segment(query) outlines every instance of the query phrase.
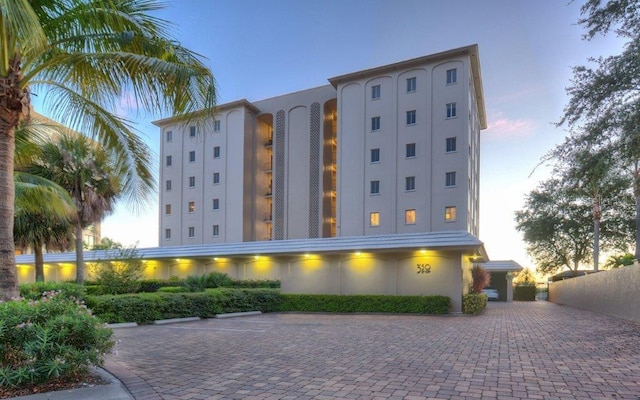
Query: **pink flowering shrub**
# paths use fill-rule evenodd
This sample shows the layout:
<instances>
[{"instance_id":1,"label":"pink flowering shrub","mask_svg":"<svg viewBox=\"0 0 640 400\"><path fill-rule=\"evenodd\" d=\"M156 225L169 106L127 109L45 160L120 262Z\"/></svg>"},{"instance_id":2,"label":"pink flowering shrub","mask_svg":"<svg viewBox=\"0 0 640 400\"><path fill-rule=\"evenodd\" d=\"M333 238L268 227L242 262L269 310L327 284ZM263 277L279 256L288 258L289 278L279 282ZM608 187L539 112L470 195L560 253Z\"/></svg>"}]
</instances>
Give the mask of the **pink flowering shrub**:
<instances>
[{"instance_id":1,"label":"pink flowering shrub","mask_svg":"<svg viewBox=\"0 0 640 400\"><path fill-rule=\"evenodd\" d=\"M0 379L0 386L16 386L28 383L37 383L60 377L78 376L87 373L90 365L102 365L105 355L111 352L114 343L111 339L112 331L95 318L82 302L71 298L66 298L55 291L43 292L41 300L16 300L0 303Z\"/></svg>"}]
</instances>

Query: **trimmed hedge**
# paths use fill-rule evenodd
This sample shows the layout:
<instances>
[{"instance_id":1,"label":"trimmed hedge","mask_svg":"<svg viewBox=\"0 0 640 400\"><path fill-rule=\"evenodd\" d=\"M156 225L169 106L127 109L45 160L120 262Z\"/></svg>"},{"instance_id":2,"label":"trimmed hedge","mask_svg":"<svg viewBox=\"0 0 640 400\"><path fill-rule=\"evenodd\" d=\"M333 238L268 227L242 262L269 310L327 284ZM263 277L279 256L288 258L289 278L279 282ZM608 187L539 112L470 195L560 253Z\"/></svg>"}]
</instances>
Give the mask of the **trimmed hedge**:
<instances>
[{"instance_id":1,"label":"trimmed hedge","mask_svg":"<svg viewBox=\"0 0 640 400\"><path fill-rule=\"evenodd\" d=\"M514 301L535 301L536 297L537 290L535 286L531 285L517 285L514 289Z\"/></svg>"},{"instance_id":2,"label":"trimmed hedge","mask_svg":"<svg viewBox=\"0 0 640 400\"><path fill-rule=\"evenodd\" d=\"M345 295L281 294L283 301L277 306L277 311L322 312L348 313L359 312L402 313L441 314L447 314L451 303L450 298L443 296L396 296L374 295Z\"/></svg>"},{"instance_id":3,"label":"trimmed hedge","mask_svg":"<svg viewBox=\"0 0 640 400\"><path fill-rule=\"evenodd\" d=\"M259 311L266 312L275 311L278 304L281 300L278 291L265 289L253 290L225 289L210 289L205 292L193 293L145 293L122 295L87 296L86 301L87 305L97 317L108 323L127 322L149 323L155 320L196 316L203 318L211 318L217 314L224 313L248 311Z\"/></svg>"},{"instance_id":4,"label":"trimmed hedge","mask_svg":"<svg viewBox=\"0 0 640 400\"><path fill-rule=\"evenodd\" d=\"M82 286L75 283L65 282L37 282L33 283L28 283L19 285L20 296L25 299L32 300L39 300L44 296L46 292L59 292L58 296L71 299L82 300L85 296L85 287Z\"/></svg>"},{"instance_id":5,"label":"trimmed hedge","mask_svg":"<svg viewBox=\"0 0 640 400\"><path fill-rule=\"evenodd\" d=\"M466 314L471 314L476 315L482 312L485 308L487 304L487 295L480 293L470 293L463 296L463 312Z\"/></svg>"}]
</instances>

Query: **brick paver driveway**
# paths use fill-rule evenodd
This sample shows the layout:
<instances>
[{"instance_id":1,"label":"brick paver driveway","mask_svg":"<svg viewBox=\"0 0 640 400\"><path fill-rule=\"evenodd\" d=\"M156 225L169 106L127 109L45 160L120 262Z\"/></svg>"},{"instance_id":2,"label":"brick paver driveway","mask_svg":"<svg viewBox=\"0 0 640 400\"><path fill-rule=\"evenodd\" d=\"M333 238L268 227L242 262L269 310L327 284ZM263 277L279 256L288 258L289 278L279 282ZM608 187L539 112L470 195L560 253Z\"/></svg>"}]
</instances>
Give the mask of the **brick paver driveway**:
<instances>
[{"instance_id":1,"label":"brick paver driveway","mask_svg":"<svg viewBox=\"0 0 640 400\"><path fill-rule=\"evenodd\" d=\"M480 398L519 399L640 399L640 324L634 323L544 302L529 303L490 303L485 313L479 317L450 316L275 314L220 320L209 320L164 326L147 326L116 330L118 353L109 358L106 367L126 384L136 399L455 399Z\"/></svg>"}]
</instances>

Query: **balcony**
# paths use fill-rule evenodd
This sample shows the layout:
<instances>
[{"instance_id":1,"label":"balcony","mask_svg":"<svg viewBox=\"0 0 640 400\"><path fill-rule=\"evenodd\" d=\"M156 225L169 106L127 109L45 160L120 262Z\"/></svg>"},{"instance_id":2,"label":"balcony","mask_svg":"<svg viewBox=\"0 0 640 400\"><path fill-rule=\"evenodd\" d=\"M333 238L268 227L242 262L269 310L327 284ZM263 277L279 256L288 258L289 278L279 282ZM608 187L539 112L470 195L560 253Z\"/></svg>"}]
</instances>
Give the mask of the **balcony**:
<instances>
[{"instance_id":1,"label":"balcony","mask_svg":"<svg viewBox=\"0 0 640 400\"><path fill-rule=\"evenodd\" d=\"M271 173L273 168L273 163L272 161L268 161L263 164L263 170L268 173Z\"/></svg>"},{"instance_id":2,"label":"balcony","mask_svg":"<svg viewBox=\"0 0 640 400\"><path fill-rule=\"evenodd\" d=\"M263 221L266 222L271 222L272 220L272 213L265 213L263 216Z\"/></svg>"},{"instance_id":3,"label":"balcony","mask_svg":"<svg viewBox=\"0 0 640 400\"><path fill-rule=\"evenodd\" d=\"M270 137L265 140L264 145L266 147L272 147L273 145L273 139L274 138Z\"/></svg>"}]
</instances>

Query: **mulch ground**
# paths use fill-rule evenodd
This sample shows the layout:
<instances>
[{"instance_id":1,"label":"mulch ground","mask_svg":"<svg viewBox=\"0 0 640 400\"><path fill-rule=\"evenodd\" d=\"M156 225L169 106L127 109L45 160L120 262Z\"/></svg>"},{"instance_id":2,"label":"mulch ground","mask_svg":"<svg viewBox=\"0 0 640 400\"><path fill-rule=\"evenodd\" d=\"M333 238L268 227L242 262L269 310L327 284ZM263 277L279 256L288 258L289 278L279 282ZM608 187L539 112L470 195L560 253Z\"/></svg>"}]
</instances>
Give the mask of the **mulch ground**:
<instances>
[{"instance_id":1,"label":"mulch ground","mask_svg":"<svg viewBox=\"0 0 640 400\"><path fill-rule=\"evenodd\" d=\"M29 385L17 387L8 387L0 386L0 399L50 392L56 391L90 387L107 384L110 382L104 380L100 375L94 372L90 372L88 375L78 376L62 379L56 379L46 383Z\"/></svg>"}]
</instances>

